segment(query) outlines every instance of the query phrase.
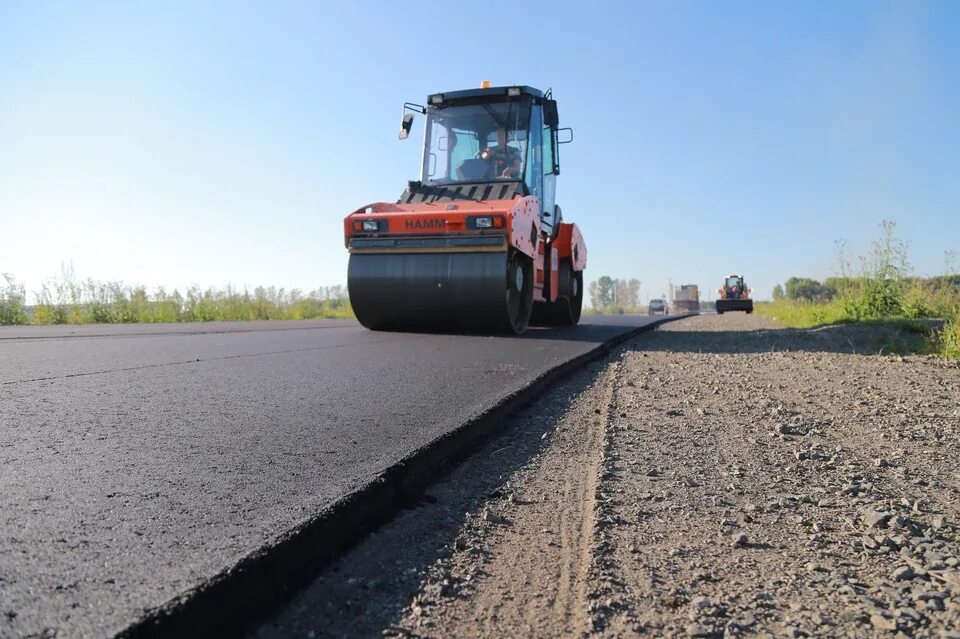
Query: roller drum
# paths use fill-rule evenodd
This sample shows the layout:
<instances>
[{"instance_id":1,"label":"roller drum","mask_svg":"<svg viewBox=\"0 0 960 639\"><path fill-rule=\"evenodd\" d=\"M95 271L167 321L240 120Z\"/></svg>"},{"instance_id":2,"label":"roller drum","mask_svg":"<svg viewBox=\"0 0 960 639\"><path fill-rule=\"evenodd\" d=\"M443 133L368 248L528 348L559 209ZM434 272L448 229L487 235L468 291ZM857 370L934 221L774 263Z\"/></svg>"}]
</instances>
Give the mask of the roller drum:
<instances>
[{"instance_id":1,"label":"roller drum","mask_svg":"<svg viewBox=\"0 0 960 639\"><path fill-rule=\"evenodd\" d=\"M361 324L370 329L424 331L440 330L520 333L526 328L532 307L532 267L527 259L514 253L501 252L415 253L351 254L348 268L348 290L354 313Z\"/></svg>"}]
</instances>

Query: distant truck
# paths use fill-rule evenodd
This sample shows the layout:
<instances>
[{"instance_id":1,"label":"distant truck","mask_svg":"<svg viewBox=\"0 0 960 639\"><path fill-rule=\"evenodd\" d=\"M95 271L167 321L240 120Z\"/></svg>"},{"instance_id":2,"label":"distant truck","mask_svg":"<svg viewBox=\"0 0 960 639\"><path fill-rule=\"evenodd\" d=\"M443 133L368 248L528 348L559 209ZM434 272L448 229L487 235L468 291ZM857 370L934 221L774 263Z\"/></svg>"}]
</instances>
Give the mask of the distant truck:
<instances>
[{"instance_id":1,"label":"distant truck","mask_svg":"<svg viewBox=\"0 0 960 639\"><path fill-rule=\"evenodd\" d=\"M675 311L699 313L700 309L700 303L698 286L694 284L688 284L675 287L672 292L673 296L672 304Z\"/></svg>"},{"instance_id":2,"label":"distant truck","mask_svg":"<svg viewBox=\"0 0 960 639\"><path fill-rule=\"evenodd\" d=\"M753 313L753 301L750 296L753 290L747 287L742 276L738 274L730 274L725 278L723 286L717 290L720 296L716 303L716 312L719 314L729 311L744 311L748 314Z\"/></svg>"}]
</instances>

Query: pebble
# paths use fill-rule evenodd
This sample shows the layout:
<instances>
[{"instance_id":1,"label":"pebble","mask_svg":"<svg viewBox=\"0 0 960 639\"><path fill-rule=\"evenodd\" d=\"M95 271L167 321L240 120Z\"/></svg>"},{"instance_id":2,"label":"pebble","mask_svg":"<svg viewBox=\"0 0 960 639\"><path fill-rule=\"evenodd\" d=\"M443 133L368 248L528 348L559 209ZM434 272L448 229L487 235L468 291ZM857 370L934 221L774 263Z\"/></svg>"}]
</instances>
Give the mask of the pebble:
<instances>
[{"instance_id":1,"label":"pebble","mask_svg":"<svg viewBox=\"0 0 960 639\"><path fill-rule=\"evenodd\" d=\"M710 628L702 625L696 624L691 624L686 627L687 635L691 637L707 637L713 634Z\"/></svg>"},{"instance_id":2,"label":"pebble","mask_svg":"<svg viewBox=\"0 0 960 639\"><path fill-rule=\"evenodd\" d=\"M710 600L706 597L702 596L698 596L691 600L690 605L692 609L699 611L709 608L711 604Z\"/></svg>"},{"instance_id":3,"label":"pebble","mask_svg":"<svg viewBox=\"0 0 960 639\"><path fill-rule=\"evenodd\" d=\"M492 510L488 508L483 510L483 519L489 523L498 524L504 522L503 518Z\"/></svg>"},{"instance_id":4,"label":"pebble","mask_svg":"<svg viewBox=\"0 0 960 639\"><path fill-rule=\"evenodd\" d=\"M732 542L733 547L737 548L746 546L748 542L748 536L744 533L740 532L733 535Z\"/></svg>"},{"instance_id":5,"label":"pebble","mask_svg":"<svg viewBox=\"0 0 960 639\"><path fill-rule=\"evenodd\" d=\"M896 630L896 624L895 620L887 618L883 616L874 614L870 618L870 622L873 627L883 630Z\"/></svg>"},{"instance_id":6,"label":"pebble","mask_svg":"<svg viewBox=\"0 0 960 639\"><path fill-rule=\"evenodd\" d=\"M868 528L885 528L890 519L893 517L893 513L868 510L863 517L863 523Z\"/></svg>"},{"instance_id":7,"label":"pebble","mask_svg":"<svg viewBox=\"0 0 960 639\"><path fill-rule=\"evenodd\" d=\"M910 567L902 566L895 569L891 574L891 579L895 581L904 581L913 579L916 575L914 571Z\"/></svg>"}]
</instances>

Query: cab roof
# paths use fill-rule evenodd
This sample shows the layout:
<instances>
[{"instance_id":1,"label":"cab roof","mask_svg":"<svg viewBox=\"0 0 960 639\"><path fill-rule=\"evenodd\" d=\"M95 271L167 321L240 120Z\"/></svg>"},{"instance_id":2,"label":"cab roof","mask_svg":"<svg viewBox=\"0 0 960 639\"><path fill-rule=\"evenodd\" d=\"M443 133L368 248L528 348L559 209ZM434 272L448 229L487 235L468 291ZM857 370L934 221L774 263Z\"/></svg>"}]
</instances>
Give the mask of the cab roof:
<instances>
[{"instance_id":1,"label":"cab roof","mask_svg":"<svg viewBox=\"0 0 960 639\"><path fill-rule=\"evenodd\" d=\"M519 89L519 94L539 98L543 98L543 93L539 90L530 86L520 85L508 86L470 89L430 94L428 97L428 104L435 104L434 97L439 96L442 104L444 102L487 97L496 98L509 95L511 88L515 92Z\"/></svg>"}]
</instances>

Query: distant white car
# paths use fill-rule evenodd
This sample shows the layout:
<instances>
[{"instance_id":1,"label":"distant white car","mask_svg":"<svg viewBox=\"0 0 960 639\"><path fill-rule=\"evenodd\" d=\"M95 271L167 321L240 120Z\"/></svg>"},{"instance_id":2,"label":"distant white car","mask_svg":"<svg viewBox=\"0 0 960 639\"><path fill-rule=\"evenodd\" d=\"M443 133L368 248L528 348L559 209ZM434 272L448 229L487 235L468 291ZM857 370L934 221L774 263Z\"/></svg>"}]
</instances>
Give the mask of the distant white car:
<instances>
[{"instance_id":1,"label":"distant white car","mask_svg":"<svg viewBox=\"0 0 960 639\"><path fill-rule=\"evenodd\" d=\"M656 299L651 299L648 304L648 315L653 315L657 313L661 313L665 315L669 313L668 306L665 300L658 298Z\"/></svg>"}]
</instances>

